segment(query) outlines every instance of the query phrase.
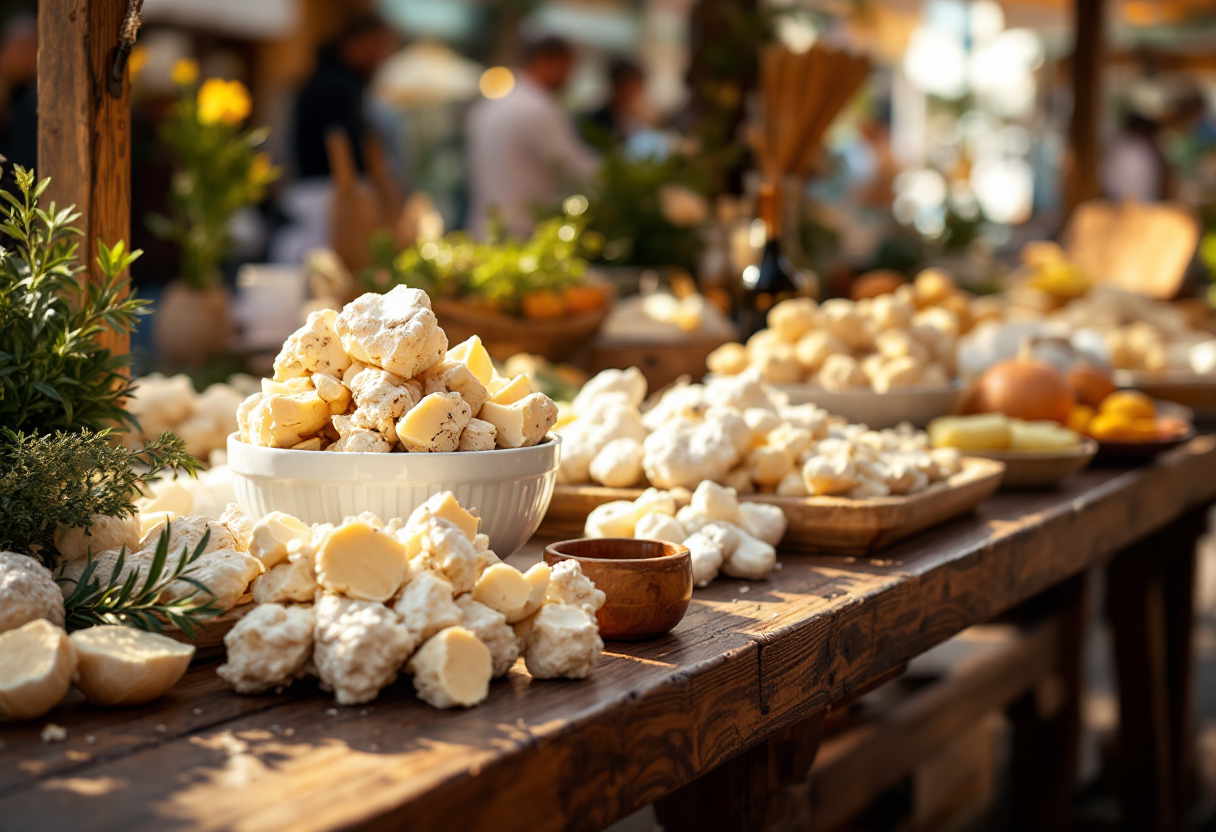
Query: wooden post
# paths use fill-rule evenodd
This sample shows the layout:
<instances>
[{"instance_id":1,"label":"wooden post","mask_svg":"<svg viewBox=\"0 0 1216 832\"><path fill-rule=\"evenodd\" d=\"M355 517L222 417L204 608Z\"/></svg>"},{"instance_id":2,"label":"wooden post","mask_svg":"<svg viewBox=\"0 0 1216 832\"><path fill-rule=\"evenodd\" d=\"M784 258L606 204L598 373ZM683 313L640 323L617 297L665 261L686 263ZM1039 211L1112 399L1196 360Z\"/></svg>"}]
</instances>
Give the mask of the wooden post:
<instances>
[{"instance_id":1,"label":"wooden post","mask_svg":"<svg viewBox=\"0 0 1216 832\"><path fill-rule=\"evenodd\" d=\"M1069 132L1069 147L1065 197L1066 217L1081 203L1101 196L1100 172L1101 148L1099 131L1102 100L1102 75L1105 45L1106 0L1073 0L1075 43L1071 64L1072 72L1073 108Z\"/></svg>"},{"instance_id":2,"label":"wooden post","mask_svg":"<svg viewBox=\"0 0 1216 832\"><path fill-rule=\"evenodd\" d=\"M37 174L53 180L44 197L45 204L53 200L62 208L73 203L81 214L76 226L82 230L80 258L94 281L101 278L94 261L98 238L110 245L129 238L131 177L130 172L130 80L124 77L121 96L113 97L108 90L108 78L118 44L120 26L127 7L126 0L41 0L38 12L38 108L39 126ZM124 354L129 348L129 338L106 333L103 344Z\"/></svg>"}]
</instances>

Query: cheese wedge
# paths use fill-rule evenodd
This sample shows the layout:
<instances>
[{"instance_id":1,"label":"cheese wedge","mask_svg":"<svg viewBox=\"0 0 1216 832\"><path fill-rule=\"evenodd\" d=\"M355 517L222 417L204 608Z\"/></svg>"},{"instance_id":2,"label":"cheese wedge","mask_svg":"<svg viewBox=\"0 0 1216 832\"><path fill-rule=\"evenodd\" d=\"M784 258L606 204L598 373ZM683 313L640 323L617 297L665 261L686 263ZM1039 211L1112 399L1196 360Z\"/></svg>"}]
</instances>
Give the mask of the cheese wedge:
<instances>
[{"instance_id":1,"label":"cheese wedge","mask_svg":"<svg viewBox=\"0 0 1216 832\"><path fill-rule=\"evenodd\" d=\"M502 611L508 623L514 624L527 618L537 611L543 604L549 587L551 576L551 569L546 563L537 563L522 575L531 588L527 599L522 607L511 611Z\"/></svg>"},{"instance_id":2,"label":"cheese wedge","mask_svg":"<svg viewBox=\"0 0 1216 832\"><path fill-rule=\"evenodd\" d=\"M411 513L405 528L412 530L425 530L427 517L435 517L449 521L458 526L471 543L477 539L480 518L463 508L450 491L444 491L433 495ZM413 550L409 552L411 558L421 549L420 543L415 548L407 542L407 548Z\"/></svg>"},{"instance_id":3,"label":"cheese wedge","mask_svg":"<svg viewBox=\"0 0 1216 832\"><path fill-rule=\"evenodd\" d=\"M533 393L509 405L505 405L488 402L482 407L479 418L494 425L496 429L496 442L499 448L531 447L537 444L555 424L557 419L557 407L548 397L540 393Z\"/></svg>"},{"instance_id":4,"label":"cheese wedge","mask_svg":"<svg viewBox=\"0 0 1216 832\"><path fill-rule=\"evenodd\" d=\"M492 359L478 336L474 335L465 341L448 350L446 355L448 359L465 363L482 385L488 386L494 377L494 369Z\"/></svg>"},{"instance_id":5,"label":"cheese wedge","mask_svg":"<svg viewBox=\"0 0 1216 832\"><path fill-rule=\"evenodd\" d=\"M43 619L35 619L16 629L0 634L0 716L9 719L33 719L43 715L60 703L70 687L77 663L75 651L66 633L60 628Z\"/></svg>"},{"instance_id":6,"label":"cheese wedge","mask_svg":"<svg viewBox=\"0 0 1216 832\"><path fill-rule=\"evenodd\" d=\"M509 405L519 401L533 392L527 376L521 374L508 381L491 384L491 394L489 401L496 404Z\"/></svg>"},{"instance_id":7,"label":"cheese wedge","mask_svg":"<svg viewBox=\"0 0 1216 832\"><path fill-rule=\"evenodd\" d=\"M144 704L160 697L176 684L187 670L195 649L165 636L121 626L103 625L74 632L70 638L78 658L76 684L91 703L111 706Z\"/></svg>"},{"instance_id":8,"label":"cheese wedge","mask_svg":"<svg viewBox=\"0 0 1216 832\"><path fill-rule=\"evenodd\" d=\"M260 560L265 568L269 569L287 558L289 545L294 541L308 542L311 534L309 527L293 516L277 511L272 511L254 525L249 544L249 553Z\"/></svg>"},{"instance_id":9,"label":"cheese wedge","mask_svg":"<svg viewBox=\"0 0 1216 832\"><path fill-rule=\"evenodd\" d=\"M380 531L362 521L346 523L330 532L317 551L317 583L325 589L358 600L385 602L390 599L407 579L410 573L406 547L396 538Z\"/></svg>"},{"instance_id":10,"label":"cheese wedge","mask_svg":"<svg viewBox=\"0 0 1216 832\"><path fill-rule=\"evenodd\" d=\"M488 567L477 580L472 594L474 600L503 614L514 613L525 608L532 594L533 584L517 569L505 563L500 563Z\"/></svg>"},{"instance_id":11,"label":"cheese wedge","mask_svg":"<svg viewBox=\"0 0 1216 832\"><path fill-rule=\"evenodd\" d=\"M396 428L399 441L406 450L412 452L452 452L457 450L461 434L472 418L472 408L457 392L427 394L415 407L405 413Z\"/></svg>"}]
</instances>

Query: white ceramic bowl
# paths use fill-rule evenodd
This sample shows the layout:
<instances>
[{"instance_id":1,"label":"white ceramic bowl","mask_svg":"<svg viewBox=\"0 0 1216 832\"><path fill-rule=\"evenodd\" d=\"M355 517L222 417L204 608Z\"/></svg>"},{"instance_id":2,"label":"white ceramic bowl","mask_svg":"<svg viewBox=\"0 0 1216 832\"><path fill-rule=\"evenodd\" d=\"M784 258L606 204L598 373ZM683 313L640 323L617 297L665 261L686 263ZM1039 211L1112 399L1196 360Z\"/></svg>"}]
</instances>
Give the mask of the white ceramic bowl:
<instances>
[{"instance_id":1,"label":"white ceramic bowl","mask_svg":"<svg viewBox=\"0 0 1216 832\"><path fill-rule=\"evenodd\" d=\"M885 393L879 393L867 388L831 391L815 385L801 384L778 385L779 389L789 396L790 404L814 404L825 409L831 414L843 417L854 423L863 423L874 429L888 428L907 421L918 427L923 427L934 418L951 413L963 395L964 385L961 380L949 384L901 388Z\"/></svg>"},{"instance_id":2,"label":"white ceramic bowl","mask_svg":"<svg viewBox=\"0 0 1216 832\"><path fill-rule=\"evenodd\" d=\"M553 494L560 457L560 437L551 434L544 443L528 448L458 453L336 453L274 449L247 444L233 434L228 437L228 463L234 474L238 504L254 519L276 510L290 514L307 523L339 523L344 517L370 511L384 519L405 518L432 494L451 490L462 507L479 510L482 532L489 536L491 548L503 559L521 547L539 527Z\"/></svg>"}]
</instances>

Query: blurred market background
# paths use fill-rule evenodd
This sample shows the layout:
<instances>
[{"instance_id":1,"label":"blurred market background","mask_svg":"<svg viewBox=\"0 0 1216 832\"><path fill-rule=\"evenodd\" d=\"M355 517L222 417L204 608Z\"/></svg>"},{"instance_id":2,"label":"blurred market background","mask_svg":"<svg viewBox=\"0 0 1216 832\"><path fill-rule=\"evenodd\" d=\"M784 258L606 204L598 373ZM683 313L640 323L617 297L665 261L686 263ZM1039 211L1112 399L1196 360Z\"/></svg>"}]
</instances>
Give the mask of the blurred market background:
<instances>
[{"instance_id":1,"label":"blurred market background","mask_svg":"<svg viewBox=\"0 0 1216 832\"><path fill-rule=\"evenodd\" d=\"M143 27L132 55L132 246L145 252L130 268L135 291L155 306L131 344L145 391L133 405L149 434L173 427L202 459L223 446L231 413L308 311L401 282L427 289L453 342L476 330L511 374L527 371L556 398L568 398L590 371L639 365L655 389L683 374L701 375L710 350L755 331L753 291L772 243L803 293L819 298L872 296L926 273L979 297L1006 290L985 312L970 301L957 310L967 328L990 316L1008 321L1053 312L1119 273L1157 300L1171 300L1199 330L1211 326L1216 243L1216 0L800 0L145 0ZM999 778L974 760L1000 760L1000 725L986 725L941 765L981 773L949 784L949 822L916 805L925 792L906 784L854 828L1001 828ZM0 153L13 164L36 165L36 1L6 0L0 12ZM1211 545L1203 558L1199 730L1202 819L1216 817L1216 573ZM1103 829L1112 787L1102 758L1114 725L1109 669L1095 657L1083 817ZM1164 370L1174 366L1164 347L1142 350L1125 369ZM624 822L630 829L654 826L647 815Z\"/></svg>"}]
</instances>

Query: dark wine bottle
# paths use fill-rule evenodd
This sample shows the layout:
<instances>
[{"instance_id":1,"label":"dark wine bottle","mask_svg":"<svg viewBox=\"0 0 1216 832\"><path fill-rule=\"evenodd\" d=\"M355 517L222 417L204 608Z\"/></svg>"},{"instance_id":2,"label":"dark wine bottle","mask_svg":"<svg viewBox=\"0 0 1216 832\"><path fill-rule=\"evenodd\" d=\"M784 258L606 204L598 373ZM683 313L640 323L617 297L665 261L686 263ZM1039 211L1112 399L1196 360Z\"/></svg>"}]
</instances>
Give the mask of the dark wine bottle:
<instances>
[{"instance_id":1,"label":"dark wine bottle","mask_svg":"<svg viewBox=\"0 0 1216 832\"><path fill-rule=\"evenodd\" d=\"M766 182L761 185L757 199L758 218L764 225L765 241L760 262L746 267L742 272L739 308L739 326L741 337L745 339L766 326L767 313L774 305L789 298L811 296L812 284L791 262L783 253L781 243L781 207L776 183Z\"/></svg>"}]
</instances>

